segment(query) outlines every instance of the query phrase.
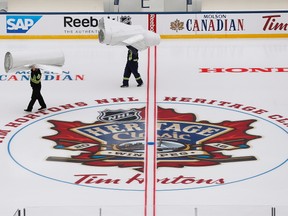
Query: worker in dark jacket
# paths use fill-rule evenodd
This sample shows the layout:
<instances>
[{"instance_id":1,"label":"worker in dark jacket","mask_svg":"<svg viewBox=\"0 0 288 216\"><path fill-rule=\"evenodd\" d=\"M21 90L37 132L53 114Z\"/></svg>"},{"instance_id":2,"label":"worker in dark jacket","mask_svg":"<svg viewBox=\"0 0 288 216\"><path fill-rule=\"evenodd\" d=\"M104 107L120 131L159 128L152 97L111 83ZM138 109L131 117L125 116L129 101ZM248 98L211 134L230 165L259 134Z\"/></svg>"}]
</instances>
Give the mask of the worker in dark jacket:
<instances>
[{"instance_id":1,"label":"worker in dark jacket","mask_svg":"<svg viewBox=\"0 0 288 216\"><path fill-rule=\"evenodd\" d=\"M40 69L36 67L34 64L31 68L30 84L32 88L32 94L31 99L26 110L23 111L30 112L31 112L35 103L37 99L41 107L37 110L41 110L46 108L46 105L43 98L41 94L41 77L42 75Z\"/></svg>"},{"instance_id":2,"label":"worker in dark jacket","mask_svg":"<svg viewBox=\"0 0 288 216\"><path fill-rule=\"evenodd\" d=\"M127 60L123 77L123 82L121 86L122 88L127 87L129 87L129 79L131 75L131 73L134 75L135 79L138 84L137 87L139 87L143 85L143 80L142 80L140 75L138 72L138 50L135 48L131 46L127 46L128 49Z\"/></svg>"}]
</instances>

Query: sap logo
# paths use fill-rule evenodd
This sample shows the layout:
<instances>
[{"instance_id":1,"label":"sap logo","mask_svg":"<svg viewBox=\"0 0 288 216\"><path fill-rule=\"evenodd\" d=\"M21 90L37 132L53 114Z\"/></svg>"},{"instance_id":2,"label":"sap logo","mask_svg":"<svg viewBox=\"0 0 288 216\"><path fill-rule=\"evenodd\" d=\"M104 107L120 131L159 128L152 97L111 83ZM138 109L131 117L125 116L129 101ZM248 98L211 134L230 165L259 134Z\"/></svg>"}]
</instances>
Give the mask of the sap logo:
<instances>
[{"instance_id":1,"label":"sap logo","mask_svg":"<svg viewBox=\"0 0 288 216\"><path fill-rule=\"evenodd\" d=\"M6 16L6 25L7 33L26 33L42 16Z\"/></svg>"}]
</instances>

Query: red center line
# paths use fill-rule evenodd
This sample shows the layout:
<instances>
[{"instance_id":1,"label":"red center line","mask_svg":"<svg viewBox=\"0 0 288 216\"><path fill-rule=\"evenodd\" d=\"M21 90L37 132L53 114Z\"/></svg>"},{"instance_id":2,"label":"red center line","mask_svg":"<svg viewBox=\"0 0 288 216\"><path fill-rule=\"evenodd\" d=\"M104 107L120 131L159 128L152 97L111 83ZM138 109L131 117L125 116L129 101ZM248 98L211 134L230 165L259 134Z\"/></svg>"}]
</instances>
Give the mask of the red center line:
<instances>
[{"instance_id":1,"label":"red center line","mask_svg":"<svg viewBox=\"0 0 288 216\"><path fill-rule=\"evenodd\" d=\"M148 199L147 193L148 187L148 183L146 179L148 179L148 166L146 165L147 163L148 157L149 155L147 149L148 133L149 117L148 119L149 114L148 107L149 109L150 93L149 95L150 81L149 83L150 77L150 48L148 48L148 54L147 73L147 80L146 99L146 103L145 118L146 126L145 124L145 129L146 133L145 140L146 145L145 146L145 156L144 163L145 167L144 168L145 178L145 182L144 205L144 216L147 216L147 207L148 203L147 199Z\"/></svg>"},{"instance_id":2,"label":"red center line","mask_svg":"<svg viewBox=\"0 0 288 216\"><path fill-rule=\"evenodd\" d=\"M153 216L156 216L156 195L157 173L156 174L157 168L157 115L158 111L157 106L157 68L157 46L155 46L154 49L154 102L153 106L154 110L154 147L154 156L153 154L154 160L153 173L154 178L153 187Z\"/></svg>"},{"instance_id":3,"label":"red center line","mask_svg":"<svg viewBox=\"0 0 288 216\"><path fill-rule=\"evenodd\" d=\"M157 48L152 49L148 48L148 58L147 81L147 90L146 113L146 124L145 128L146 130L145 143L146 141L145 150L145 158L144 162L145 166L144 170L145 174L145 192L144 209L145 207L144 214L146 216L156 216L156 187L157 181L156 177L157 165L157 100L156 96L157 94L156 89L157 79L156 81L157 63ZM154 52L154 67L150 70L151 62L151 52ZM153 83L150 81L154 79ZM154 118L150 119L150 116ZM150 114L153 113L153 116Z\"/></svg>"},{"instance_id":4,"label":"red center line","mask_svg":"<svg viewBox=\"0 0 288 216\"><path fill-rule=\"evenodd\" d=\"M157 68L157 46L154 46L153 50L150 46L148 49L148 56L147 79L147 90L146 94L147 96L146 100L145 121L146 125L145 126L145 153L144 166L145 185L144 212L144 216L156 216L156 192L157 180L156 176L157 166L157 97L156 86L157 82L156 78ZM156 14L148 14L148 30L156 33L157 22L156 21Z\"/></svg>"}]
</instances>

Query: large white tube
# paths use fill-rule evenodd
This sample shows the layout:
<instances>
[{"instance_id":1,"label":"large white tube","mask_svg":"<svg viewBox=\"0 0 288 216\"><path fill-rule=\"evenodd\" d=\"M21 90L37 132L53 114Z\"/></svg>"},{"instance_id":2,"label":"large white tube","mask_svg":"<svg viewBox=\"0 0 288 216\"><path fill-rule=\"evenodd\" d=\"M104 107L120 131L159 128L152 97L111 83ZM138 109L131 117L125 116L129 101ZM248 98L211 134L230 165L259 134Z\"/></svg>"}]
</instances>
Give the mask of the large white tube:
<instances>
[{"instance_id":1,"label":"large white tube","mask_svg":"<svg viewBox=\"0 0 288 216\"><path fill-rule=\"evenodd\" d=\"M130 25L123 23L118 22L110 19L102 18L99 22L99 29L100 29L98 34L100 43L108 45L119 45L126 46L130 45L141 51L146 49L151 46L155 46L160 44L160 37L157 33L143 29L143 27L139 25Z\"/></svg>"},{"instance_id":2,"label":"large white tube","mask_svg":"<svg viewBox=\"0 0 288 216\"><path fill-rule=\"evenodd\" d=\"M20 67L29 66L37 64L38 65L58 66L63 66L65 61L65 59L64 55L62 51L54 51L56 50L48 51L31 51L27 50L29 51L18 51L8 52L5 54L4 65L5 71L8 72L16 68Z\"/></svg>"}]
</instances>

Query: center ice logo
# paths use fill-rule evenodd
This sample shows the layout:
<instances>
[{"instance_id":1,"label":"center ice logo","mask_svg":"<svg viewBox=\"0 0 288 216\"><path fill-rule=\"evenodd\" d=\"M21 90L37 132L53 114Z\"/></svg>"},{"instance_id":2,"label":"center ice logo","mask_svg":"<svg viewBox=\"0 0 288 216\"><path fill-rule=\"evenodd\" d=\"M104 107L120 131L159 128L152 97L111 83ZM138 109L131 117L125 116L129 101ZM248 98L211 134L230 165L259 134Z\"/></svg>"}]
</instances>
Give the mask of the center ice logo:
<instances>
[{"instance_id":1,"label":"center ice logo","mask_svg":"<svg viewBox=\"0 0 288 216\"><path fill-rule=\"evenodd\" d=\"M59 157L51 156L46 160L51 161L75 162L91 166L106 167L108 166L129 167L142 172L144 167L145 147L145 108L140 109L120 110L109 110L101 111L96 122L87 124L78 121L70 122L52 120L48 121L54 125L53 129L59 132L55 135L43 137L56 142L54 149L78 152L80 153L71 157ZM252 128L251 125L256 120L230 121L225 121L218 123L211 123L207 121L197 121L196 116L191 113L181 114L177 113L172 109L164 109L158 106L157 137L157 167L181 167L221 165L222 163L242 161L257 160L253 155L242 156L238 157L227 154L227 152L249 148L248 142L254 139L261 137L245 133Z\"/></svg>"},{"instance_id":2,"label":"center ice logo","mask_svg":"<svg viewBox=\"0 0 288 216\"><path fill-rule=\"evenodd\" d=\"M6 25L7 33L25 33L29 31L39 20L42 16L6 16Z\"/></svg>"}]
</instances>

